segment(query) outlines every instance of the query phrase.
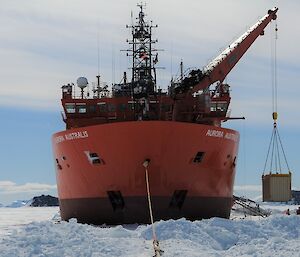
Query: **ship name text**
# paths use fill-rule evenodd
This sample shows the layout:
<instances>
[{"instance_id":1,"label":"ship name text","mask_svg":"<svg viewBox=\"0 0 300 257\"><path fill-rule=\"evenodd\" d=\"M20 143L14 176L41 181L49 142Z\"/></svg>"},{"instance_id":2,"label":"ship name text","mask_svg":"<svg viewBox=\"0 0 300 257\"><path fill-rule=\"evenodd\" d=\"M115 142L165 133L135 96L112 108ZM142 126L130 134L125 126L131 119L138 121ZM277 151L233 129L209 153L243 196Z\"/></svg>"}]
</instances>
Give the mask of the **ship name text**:
<instances>
[{"instance_id":1,"label":"ship name text","mask_svg":"<svg viewBox=\"0 0 300 257\"><path fill-rule=\"evenodd\" d=\"M67 140L74 140L78 139L87 138L88 136L88 132L86 131L76 131L78 132L74 132L66 134L62 136L55 137L54 140L56 144L63 142Z\"/></svg>"},{"instance_id":2,"label":"ship name text","mask_svg":"<svg viewBox=\"0 0 300 257\"><path fill-rule=\"evenodd\" d=\"M223 138L234 141L235 142L237 142L239 137L237 134L229 133L224 133L223 131L215 130L208 130L206 134L206 136L212 137Z\"/></svg>"}]
</instances>

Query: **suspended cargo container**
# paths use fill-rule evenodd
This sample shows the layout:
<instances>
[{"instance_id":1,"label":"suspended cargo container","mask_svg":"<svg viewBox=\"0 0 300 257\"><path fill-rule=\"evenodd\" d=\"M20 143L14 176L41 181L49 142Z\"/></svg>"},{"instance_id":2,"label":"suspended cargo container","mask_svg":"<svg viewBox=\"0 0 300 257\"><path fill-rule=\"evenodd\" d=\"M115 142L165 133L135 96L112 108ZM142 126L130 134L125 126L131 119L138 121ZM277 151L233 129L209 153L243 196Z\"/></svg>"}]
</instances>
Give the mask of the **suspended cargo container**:
<instances>
[{"instance_id":1,"label":"suspended cargo container","mask_svg":"<svg viewBox=\"0 0 300 257\"><path fill-rule=\"evenodd\" d=\"M291 173L287 173L289 174L272 174L264 175L262 176L263 196L263 201L278 202L285 202L290 201L292 197L291 194Z\"/></svg>"}]
</instances>

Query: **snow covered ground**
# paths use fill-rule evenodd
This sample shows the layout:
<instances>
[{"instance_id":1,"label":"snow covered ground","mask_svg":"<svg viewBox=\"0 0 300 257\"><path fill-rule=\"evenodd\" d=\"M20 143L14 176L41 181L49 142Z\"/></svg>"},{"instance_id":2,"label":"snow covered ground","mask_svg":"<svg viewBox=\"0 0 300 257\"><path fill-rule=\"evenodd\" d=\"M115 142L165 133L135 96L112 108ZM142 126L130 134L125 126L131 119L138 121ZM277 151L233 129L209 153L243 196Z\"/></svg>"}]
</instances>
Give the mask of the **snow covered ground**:
<instances>
[{"instance_id":1,"label":"snow covered ground","mask_svg":"<svg viewBox=\"0 0 300 257\"><path fill-rule=\"evenodd\" d=\"M98 227L82 224L77 224L75 220L55 224L51 219L59 209L55 207L43 207L39 208L24 207L20 208L0 208L0 257L29 256L48 257L71 257L121 256L134 257L153 256L151 225L134 225L107 227ZM272 204L268 206L276 213L267 218L254 218L238 219L236 215L234 220L228 220L217 218L192 222L182 219L176 221L172 220L156 222L156 229L161 248L164 252L163 257L188 256L214 256L219 257L230 256L300 256L299 246L300 242L300 216L281 214L287 208L293 210L298 206L276 205Z\"/></svg>"},{"instance_id":2,"label":"snow covered ground","mask_svg":"<svg viewBox=\"0 0 300 257\"><path fill-rule=\"evenodd\" d=\"M37 222L51 220L54 215L58 213L59 207L22 207L20 208L0 208L0 240L5 235L11 234L15 229L22 229L28 224L32 222Z\"/></svg>"}]
</instances>

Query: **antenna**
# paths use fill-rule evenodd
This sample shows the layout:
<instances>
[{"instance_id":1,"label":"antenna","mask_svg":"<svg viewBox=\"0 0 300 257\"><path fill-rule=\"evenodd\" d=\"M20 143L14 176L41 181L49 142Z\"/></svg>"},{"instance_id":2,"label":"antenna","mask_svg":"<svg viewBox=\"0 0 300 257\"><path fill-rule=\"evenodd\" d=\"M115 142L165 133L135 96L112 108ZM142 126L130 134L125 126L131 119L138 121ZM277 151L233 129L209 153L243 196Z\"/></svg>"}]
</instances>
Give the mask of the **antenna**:
<instances>
[{"instance_id":1,"label":"antenna","mask_svg":"<svg viewBox=\"0 0 300 257\"><path fill-rule=\"evenodd\" d=\"M180 77L182 83L183 80L183 61L181 58L180 67Z\"/></svg>"},{"instance_id":2,"label":"antenna","mask_svg":"<svg viewBox=\"0 0 300 257\"><path fill-rule=\"evenodd\" d=\"M115 83L115 54L114 49L114 45L112 42L112 81L114 85Z\"/></svg>"},{"instance_id":3,"label":"antenna","mask_svg":"<svg viewBox=\"0 0 300 257\"><path fill-rule=\"evenodd\" d=\"M171 41L171 78L173 75L173 41Z\"/></svg>"},{"instance_id":4,"label":"antenna","mask_svg":"<svg viewBox=\"0 0 300 257\"><path fill-rule=\"evenodd\" d=\"M142 1L136 5L141 8L141 12L144 6L145 8L146 6L146 1L144 4L143 1Z\"/></svg>"},{"instance_id":5,"label":"antenna","mask_svg":"<svg viewBox=\"0 0 300 257\"><path fill-rule=\"evenodd\" d=\"M97 37L97 60L98 72L98 76L100 73L100 51L99 47L100 49L99 44L99 32L96 34L98 34Z\"/></svg>"},{"instance_id":6,"label":"antenna","mask_svg":"<svg viewBox=\"0 0 300 257\"><path fill-rule=\"evenodd\" d=\"M100 32L99 25L99 21L98 19L98 23L97 36L97 64L98 72L98 76L100 76Z\"/></svg>"}]
</instances>

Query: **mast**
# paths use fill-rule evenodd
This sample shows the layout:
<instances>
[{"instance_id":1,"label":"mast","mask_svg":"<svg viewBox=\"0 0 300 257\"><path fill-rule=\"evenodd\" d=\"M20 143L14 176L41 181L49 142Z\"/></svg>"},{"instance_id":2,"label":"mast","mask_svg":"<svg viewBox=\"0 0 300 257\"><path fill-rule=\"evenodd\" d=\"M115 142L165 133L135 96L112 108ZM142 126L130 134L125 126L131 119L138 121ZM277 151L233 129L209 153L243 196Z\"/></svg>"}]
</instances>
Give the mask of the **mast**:
<instances>
[{"instance_id":1,"label":"mast","mask_svg":"<svg viewBox=\"0 0 300 257\"><path fill-rule=\"evenodd\" d=\"M131 29L132 39L126 41L131 45L131 49L127 50L127 55L132 57L132 67L131 90L133 97L137 99L145 97L146 99L150 95L154 94L156 90L156 73L154 65L156 64L157 60L157 53L153 59L153 52L156 52L158 50L153 49L152 45L158 41L152 39L152 29L158 27L157 25L153 25L151 20L150 23L145 20L145 14L143 9L146 5L140 4L137 5L140 9L136 24L128 25L126 27Z\"/></svg>"},{"instance_id":2,"label":"mast","mask_svg":"<svg viewBox=\"0 0 300 257\"><path fill-rule=\"evenodd\" d=\"M181 59L180 66L180 80L182 84L183 78L183 62Z\"/></svg>"}]
</instances>

